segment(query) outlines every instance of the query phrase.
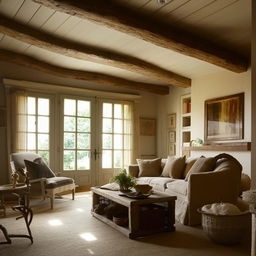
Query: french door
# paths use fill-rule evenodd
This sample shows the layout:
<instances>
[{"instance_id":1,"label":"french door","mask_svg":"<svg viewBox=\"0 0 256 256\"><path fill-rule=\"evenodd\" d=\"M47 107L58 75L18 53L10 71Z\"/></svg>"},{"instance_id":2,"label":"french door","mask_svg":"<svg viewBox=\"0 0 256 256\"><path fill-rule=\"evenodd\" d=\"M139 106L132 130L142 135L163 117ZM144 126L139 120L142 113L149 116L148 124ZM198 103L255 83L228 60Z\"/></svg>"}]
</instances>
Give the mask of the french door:
<instances>
[{"instance_id":1,"label":"french door","mask_svg":"<svg viewBox=\"0 0 256 256\"><path fill-rule=\"evenodd\" d=\"M74 178L77 184L83 186L98 185L108 183L115 172L118 171L130 162L131 157L132 127L132 104L125 102L121 102L106 100L96 100L95 98L75 97L62 97L62 126L60 167L62 165L62 175Z\"/></svg>"}]
</instances>

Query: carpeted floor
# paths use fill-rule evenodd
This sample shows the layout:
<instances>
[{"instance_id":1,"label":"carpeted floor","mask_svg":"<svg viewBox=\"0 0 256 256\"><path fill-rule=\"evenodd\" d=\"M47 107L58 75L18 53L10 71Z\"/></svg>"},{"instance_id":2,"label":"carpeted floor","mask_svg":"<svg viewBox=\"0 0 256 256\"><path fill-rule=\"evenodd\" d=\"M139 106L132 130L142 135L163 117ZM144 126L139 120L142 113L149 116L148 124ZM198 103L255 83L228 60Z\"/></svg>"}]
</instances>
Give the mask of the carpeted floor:
<instances>
[{"instance_id":1,"label":"carpeted floor","mask_svg":"<svg viewBox=\"0 0 256 256\"><path fill-rule=\"evenodd\" d=\"M149 256L153 255L162 256L162 255L181 256L187 255L192 256L246 256L250 255L250 239L248 234L241 244L233 246L223 246L215 244L208 240L201 228L197 227L190 227L176 224L176 232L157 234L136 240L129 239L114 229L110 227L91 216L90 212L91 206L91 193L77 193L75 202L71 200L69 195L55 201L55 208L53 211L49 210L49 202L41 202L33 201L34 217L31 227L35 243L31 245L29 240L25 238L19 238L13 239L13 243L9 245L0 245L0 256L53 256L83 256L88 255L103 256L140 256L144 255ZM15 214L9 208L7 218L0 218L0 224L4 225L10 233L24 233L25 229L23 220L15 220ZM1 242L4 235L0 234Z\"/></svg>"}]
</instances>

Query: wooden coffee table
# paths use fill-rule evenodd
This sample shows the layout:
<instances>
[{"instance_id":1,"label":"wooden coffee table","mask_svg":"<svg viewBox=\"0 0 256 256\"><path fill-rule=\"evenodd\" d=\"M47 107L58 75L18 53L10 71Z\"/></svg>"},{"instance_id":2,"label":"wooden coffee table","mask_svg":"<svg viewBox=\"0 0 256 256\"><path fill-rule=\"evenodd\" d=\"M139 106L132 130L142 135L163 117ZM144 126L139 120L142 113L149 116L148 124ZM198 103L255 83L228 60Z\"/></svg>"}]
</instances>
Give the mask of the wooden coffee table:
<instances>
[{"instance_id":1,"label":"wooden coffee table","mask_svg":"<svg viewBox=\"0 0 256 256\"><path fill-rule=\"evenodd\" d=\"M175 196L171 196L165 193L155 192L147 198L143 199L134 199L122 196L119 195L121 191L114 191L102 189L98 187L92 187L91 190L93 194L92 211L92 215L102 221L113 227L121 232L130 238L135 238L144 236L159 232L168 232L175 231L175 200L178 198ZM128 227L119 226L109 219L104 215L101 215L94 212L95 207L99 202L101 197L112 201L128 208ZM164 228L143 229L141 229L140 220L141 222L141 207L147 206L153 204L165 204L167 208L166 211L166 224ZM156 220L159 216L156 215Z\"/></svg>"}]
</instances>

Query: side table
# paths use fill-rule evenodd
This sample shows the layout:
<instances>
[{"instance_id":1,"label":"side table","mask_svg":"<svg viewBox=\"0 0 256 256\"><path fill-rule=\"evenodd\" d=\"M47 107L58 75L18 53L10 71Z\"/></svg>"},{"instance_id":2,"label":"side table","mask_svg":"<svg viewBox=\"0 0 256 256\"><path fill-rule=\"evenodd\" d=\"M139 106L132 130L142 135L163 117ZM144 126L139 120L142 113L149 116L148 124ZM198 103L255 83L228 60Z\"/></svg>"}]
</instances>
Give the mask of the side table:
<instances>
[{"instance_id":1,"label":"side table","mask_svg":"<svg viewBox=\"0 0 256 256\"><path fill-rule=\"evenodd\" d=\"M29 206L29 195L30 189L28 184L19 184L14 188L12 184L8 184L4 185L0 185L1 207L4 211L4 216L6 216L5 196L8 195L13 194L17 196L18 198L19 203L17 206L13 206L12 208L13 210L21 213L21 216L19 216L15 219L17 220L21 218L24 218L26 226L28 233L28 235L18 234L8 234L7 230L4 226L0 224L0 229L3 233L6 240L6 241L0 243L1 244L11 243L11 238L15 237L19 237L28 238L32 241L30 242L33 243L33 239L32 234L30 229L30 225L32 221L33 217L33 213L31 208Z\"/></svg>"}]
</instances>

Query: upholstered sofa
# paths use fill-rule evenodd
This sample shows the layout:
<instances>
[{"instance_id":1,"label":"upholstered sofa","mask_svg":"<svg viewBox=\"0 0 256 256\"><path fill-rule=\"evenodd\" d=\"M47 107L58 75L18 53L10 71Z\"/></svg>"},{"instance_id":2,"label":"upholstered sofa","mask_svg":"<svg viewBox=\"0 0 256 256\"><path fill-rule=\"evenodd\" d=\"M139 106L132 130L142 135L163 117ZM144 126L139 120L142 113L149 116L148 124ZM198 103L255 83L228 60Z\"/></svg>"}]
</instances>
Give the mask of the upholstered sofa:
<instances>
[{"instance_id":1,"label":"upholstered sofa","mask_svg":"<svg viewBox=\"0 0 256 256\"><path fill-rule=\"evenodd\" d=\"M236 203L239 194L242 168L241 164L233 157L227 154L221 154L213 158L214 166L210 167L211 170L204 169L199 172L194 167L192 172L192 166L196 167L197 161L202 161L199 159L187 159L179 178L167 177L162 177L158 171L158 176L154 175L153 177L140 176L140 167L138 164L129 166L128 169L129 173L136 178L138 184L148 184L152 186L154 191L158 191L168 193L168 194L177 196L175 213L177 221L187 225L199 225L201 222L201 216L196 210L206 204L217 202L225 202ZM162 158L162 174L165 170L164 169L167 160Z\"/></svg>"}]
</instances>

